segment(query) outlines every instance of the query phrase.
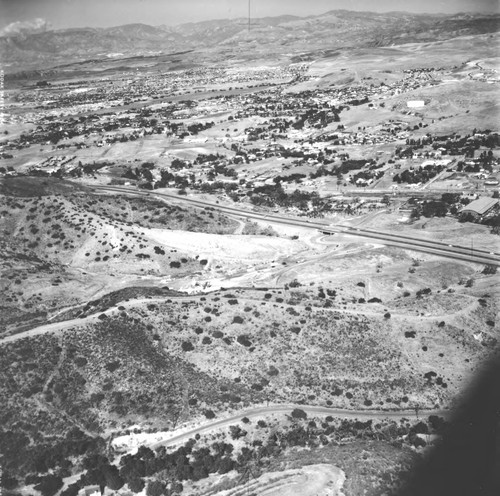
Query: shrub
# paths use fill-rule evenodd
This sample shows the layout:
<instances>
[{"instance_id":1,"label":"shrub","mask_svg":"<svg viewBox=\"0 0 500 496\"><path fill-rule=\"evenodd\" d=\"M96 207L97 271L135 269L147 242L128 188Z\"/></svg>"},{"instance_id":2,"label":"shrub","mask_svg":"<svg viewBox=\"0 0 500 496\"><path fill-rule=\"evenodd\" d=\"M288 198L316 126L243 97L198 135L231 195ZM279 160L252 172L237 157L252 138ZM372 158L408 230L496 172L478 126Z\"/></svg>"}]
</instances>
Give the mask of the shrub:
<instances>
[{"instance_id":1,"label":"shrub","mask_svg":"<svg viewBox=\"0 0 500 496\"><path fill-rule=\"evenodd\" d=\"M181 346L183 351L187 352L190 351L194 350L194 348L193 344L189 341L183 341Z\"/></svg>"},{"instance_id":2,"label":"shrub","mask_svg":"<svg viewBox=\"0 0 500 496\"><path fill-rule=\"evenodd\" d=\"M425 289L418 290L416 293L417 298L421 298L422 295L427 295L431 293L433 291L429 288L423 288Z\"/></svg>"},{"instance_id":3,"label":"shrub","mask_svg":"<svg viewBox=\"0 0 500 496\"><path fill-rule=\"evenodd\" d=\"M120 361L116 360L117 361L110 362L105 365L105 367L109 372L113 372L118 369L121 365Z\"/></svg>"},{"instance_id":4,"label":"shrub","mask_svg":"<svg viewBox=\"0 0 500 496\"><path fill-rule=\"evenodd\" d=\"M243 324L244 320L243 318L239 316L235 316L233 319L232 323Z\"/></svg>"},{"instance_id":5,"label":"shrub","mask_svg":"<svg viewBox=\"0 0 500 496\"><path fill-rule=\"evenodd\" d=\"M236 440L242 437L246 436L247 432L236 425L232 425L229 427L232 440Z\"/></svg>"},{"instance_id":6,"label":"shrub","mask_svg":"<svg viewBox=\"0 0 500 496\"><path fill-rule=\"evenodd\" d=\"M271 364L267 373L270 376L275 376L279 375L279 370L275 367L272 365Z\"/></svg>"},{"instance_id":7,"label":"shrub","mask_svg":"<svg viewBox=\"0 0 500 496\"><path fill-rule=\"evenodd\" d=\"M78 357L76 358L75 359L75 363L78 367L82 367L86 365L88 363L86 358L82 357Z\"/></svg>"},{"instance_id":8,"label":"shrub","mask_svg":"<svg viewBox=\"0 0 500 496\"><path fill-rule=\"evenodd\" d=\"M247 335L240 335L239 337L238 335L237 342L240 344L246 347L250 347L252 344Z\"/></svg>"},{"instance_id":9,"label":"shrub","mask_svg":"<svg viewBox=\"0 0 500 496\"><path fill-rule=\"evenodd\" d=\"M487 275L492 275L497 273L497 267L495 266L490 265L486 265L481 273Z\"/></svg>"}]
</instances>

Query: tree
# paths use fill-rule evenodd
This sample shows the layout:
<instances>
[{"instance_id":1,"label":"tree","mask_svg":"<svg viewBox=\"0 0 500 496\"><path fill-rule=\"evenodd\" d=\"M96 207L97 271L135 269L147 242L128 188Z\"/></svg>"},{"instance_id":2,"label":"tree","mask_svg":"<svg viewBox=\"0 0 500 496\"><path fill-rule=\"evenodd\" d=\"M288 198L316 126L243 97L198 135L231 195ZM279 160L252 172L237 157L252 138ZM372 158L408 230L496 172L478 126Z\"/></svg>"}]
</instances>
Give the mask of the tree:
<instances>
[{"instance_id":1,"label":"tree","mask_svg":"<svg viewBox=\"0 0 500 496\"><path fill-rule=\"evenodd\" d=\"M297 419L307 419L307 415L305 411L301 410L302 409L295 408L292 412L291 414L292 418Z\"/></svg>"},{"instance_id":2,"label":"tree","mask_svg":"<svg viewBox=\"0 0 500 496\"><path fill-rule=\"evenodd\" d=\"M61 477L51 474L50 474L42 478L39 484L38 484L33 488L42 493L42 496L52 496L56 494L63 485L63 482Z\"/></svg>"},{"instance_id":3,"label":"tree","mask_svg":"<svg viewBox=\"0 0 500 496\"><path fill-rule=\"evenodd\" d=\"M171 490L172 494L178 494L182 493L183 489L183 487L182 483L176 481L174 482L173 482L171 486Z\"/></svg>"},{"instance_id":4,"label":"tree","mask_svg":"<svg viewBox=\"0 0 500 496\"><path fill-rule=\"evenodd\" d=\"M112 490L116 491L122 488L124 484L124 482L119 473L118 468L114 465L107 465L102 468L106 486Z\"/></svg>"},{"instance_id":5,"label":"tree","mask_svg":"<svg viewBox=\"0 0 500 496\"><path fill-rule=\"evenodd\" d=\"M460 201L460 193L443 193L441 199L442 202L451 205Z\"/></svg>"},{"instance_id":6,"label":"tree","mask_svg":"<svg viewBox=\"0 0 500 496\"><path fill-rule=\"evenodd\" d=\"M156 458L155 457L153 450L146 446L141 446L140 448L139 446L136 456L137 456L144 460Z\"/></svg>"},{"instance_id":7,"label":"tree","mask_svg":"<svg viewBox=\"0 0 500 496\"><path fill-rule=\"evenodd\" d=\"M422 215L429 218L435 216L439 217L443 217L447 214L448 210L446 204L441 201L428 201L423 204L422 209Z\"/></svg>"},{"instance_id":8,"label":"tree","mask_svg":"<svg viewBox=\"0 0 500 496\"><path fill-rule=\"evenodd\" d=\"M139 493L143 490L145 485L143 480L140 478L134 478L128 481L128 486L131 491L135 493Z\"/></svg>"},{"instance_id":9,"label":"tree","mask_svg":"<svg viewBox=\"0 0 500 496\"><path fill-rule=\"evenodd\" d=\"M149 481L146 491L147 496L161 496L165 494L166 493L166 489L164 485L161 481L155 480L154 480L150 482Z\"/></svg>"},{"instance_id":10,"label":"tree","mask_svg":"<svg viewBox=\"0 0 500 496\"><path fill-rule=\"evenodd\" d=\"M60 493L60 496L77 496L78 492L80 491L80 487L78 483L74 483L70 485L69 485L65 490Z\"/></svg>"},{"instance_id":11,"label":"tree","mask_svg":"<svg viewBox=\"0 0 500 496\"><path fill-rule=\"evenodd\" d=\"M229 472L230 471L234 469L235 464L231 457L227 456L222 458L221 458L218 471L220 474L224 474Z\"/></svg>"},{"instance_id":12,"label":"tree","mask_svg":"<svg viewBox=\"0 0 500 496\"><path fill-rule=\"evenodd\" d=\"M410 219L414 220L418 220L420 218L421 214L419 209L417 208L413 208L410 214Z\"/></svg>"}]
</instances>

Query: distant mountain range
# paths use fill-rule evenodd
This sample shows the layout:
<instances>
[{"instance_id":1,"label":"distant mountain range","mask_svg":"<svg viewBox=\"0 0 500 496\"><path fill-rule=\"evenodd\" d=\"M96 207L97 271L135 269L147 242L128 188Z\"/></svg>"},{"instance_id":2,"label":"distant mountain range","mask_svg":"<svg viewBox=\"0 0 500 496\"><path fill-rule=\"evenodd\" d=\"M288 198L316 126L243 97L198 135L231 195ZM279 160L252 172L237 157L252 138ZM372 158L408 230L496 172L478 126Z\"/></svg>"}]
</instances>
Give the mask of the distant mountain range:
<instances>
[{"instance_id":1,"label":"distant mountain range","mask_svg":"<svg viewBox=\"0 0 500 496\"><path fill-rule=\"evenodd\" d=\"M249 32L246 19L217 20L184 24L175 27L132 24L109 28L77 28L31 33L4 34L0 39L0 57L6 72L13 72L22 68L48 67L60 64L98 58L162 54L188 50L222 48L235 51L252 49L269 50L275 53L298 53L321 49L335 49L346 47L388 46L414 42L428 42L453 38L459 36L497 32L500 26L500 15L463 14L449 15L420 15L401 12L375 13L336 10L317 16L303 17L287 16L253 19Z\"/></svg>"}]
</instances>

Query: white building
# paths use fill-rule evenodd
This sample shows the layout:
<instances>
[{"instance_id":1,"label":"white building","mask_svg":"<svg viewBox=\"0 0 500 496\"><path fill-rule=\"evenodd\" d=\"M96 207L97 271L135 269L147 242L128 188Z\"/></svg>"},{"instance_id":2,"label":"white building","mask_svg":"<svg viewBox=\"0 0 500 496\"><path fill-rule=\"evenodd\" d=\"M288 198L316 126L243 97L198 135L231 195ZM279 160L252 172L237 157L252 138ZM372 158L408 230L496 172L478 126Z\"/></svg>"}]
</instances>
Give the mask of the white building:
<instances>
[{"instance_id":1,"label":"white building","mask_svg":"<svg viewBox=\"0 0 500 496\"><path fill-rule=\"evenodd\" d=\"M417 100L413 101L407 101L407 107L410 108L420 108L425 106L425 102L422 100Z\"/></svg>"}]
</instances>

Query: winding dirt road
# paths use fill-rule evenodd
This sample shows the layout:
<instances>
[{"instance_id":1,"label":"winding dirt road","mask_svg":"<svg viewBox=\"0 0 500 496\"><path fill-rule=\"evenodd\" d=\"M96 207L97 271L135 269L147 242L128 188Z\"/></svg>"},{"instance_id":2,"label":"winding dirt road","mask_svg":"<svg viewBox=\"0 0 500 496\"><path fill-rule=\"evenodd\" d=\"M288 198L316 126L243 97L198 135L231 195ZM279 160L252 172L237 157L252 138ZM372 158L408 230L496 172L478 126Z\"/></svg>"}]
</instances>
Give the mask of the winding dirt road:
<instances>
[{"instance_id":1,"label":"winding dirt road","mask_svg":"<svg viewBox=\"0 0 500 496\"><path fill-rule=\"evenodd\" d=\"M299 409L305 412L309 416L331 416L336 418L364 420L377 419L377 420L390 419L399 420L403 418L412 419L416 419L435 415L446 418L450 416L450 411L446 410L419 410L418 413L414 410L385 411L381 410L352 410L340 409L311 405L289 404L275 404L276 405L262 406L240 411L227 417L207 422L191 429L177 434L173 433L173 435L167 439L146 445L152 449L155 449L161 446L170 446L185 442L197 434L206 434L215 429L219 429L227 427L241 421L244 418L253 419L276 414L286 414L290 415L294 409Z\"/></svg>"}]
</instances>

